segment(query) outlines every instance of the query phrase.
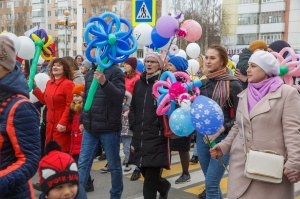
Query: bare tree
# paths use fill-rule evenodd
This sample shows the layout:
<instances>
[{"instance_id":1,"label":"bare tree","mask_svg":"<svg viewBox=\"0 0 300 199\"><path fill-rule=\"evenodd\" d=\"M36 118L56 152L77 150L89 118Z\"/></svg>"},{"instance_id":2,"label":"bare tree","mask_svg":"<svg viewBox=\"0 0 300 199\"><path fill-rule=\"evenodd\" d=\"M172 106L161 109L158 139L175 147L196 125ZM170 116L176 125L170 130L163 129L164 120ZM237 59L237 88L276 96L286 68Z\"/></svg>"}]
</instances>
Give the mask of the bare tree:
<instances>
[{"instance_id":1,"label":"bare tree","mask_svg":"<svg viewBox=\"0 0 300 199\"><path fill-rule=\"evenodd\" d=\"M30 10L31 12L30 5L30 0L24 0L24 3L21 3L20 6L18 13L18 18L15 18L14 22L15 30L15 34L18 35L24 35L24 32L28 30L30 26Z\"/></svg>"}]
</instances>

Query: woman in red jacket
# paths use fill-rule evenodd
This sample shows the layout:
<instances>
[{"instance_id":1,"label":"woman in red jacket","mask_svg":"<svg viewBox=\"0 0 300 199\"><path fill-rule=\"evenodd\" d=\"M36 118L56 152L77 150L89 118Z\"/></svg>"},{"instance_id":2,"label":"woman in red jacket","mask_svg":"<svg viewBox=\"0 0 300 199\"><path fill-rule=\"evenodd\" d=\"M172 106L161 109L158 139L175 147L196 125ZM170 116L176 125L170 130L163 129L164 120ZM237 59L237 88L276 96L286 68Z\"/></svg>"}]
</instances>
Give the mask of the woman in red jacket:
<instances>
[{"instance_id":1,"label":"woman in red jacket","mask_svg":"<svg viewBox=\"0 0 300 199\"><path fill-rule=\"evenodd\" d=\"M130 57L124 62L125 86L126 90L132 94L133 94L133 91L135 83L139 78L140 80L140 72L136 70L137 64L137 59L134 57Z\"/></svg>"},{"instance_id":2,"label":"woman in red jacket","mask_svg":"<svg viewBox=\"0 0 300 199\"><path fill-rule=\"evenodd\" d=\"M57 141L61 146L63 152L69 152L70 148L70 132L66 129L70 119L69 116L69 111L70 105L73 99L72 92L74 85L73 81L74 77L73 69L63 58L57 58L53 60L50 66L50 75L51 79L47 82L44 94L40 89L36 87L34 88L33 93L41 103L45 104L48 108L46 119L47 120L46 131L46 144L51 140Z\"/></svg>"}]
</instances>

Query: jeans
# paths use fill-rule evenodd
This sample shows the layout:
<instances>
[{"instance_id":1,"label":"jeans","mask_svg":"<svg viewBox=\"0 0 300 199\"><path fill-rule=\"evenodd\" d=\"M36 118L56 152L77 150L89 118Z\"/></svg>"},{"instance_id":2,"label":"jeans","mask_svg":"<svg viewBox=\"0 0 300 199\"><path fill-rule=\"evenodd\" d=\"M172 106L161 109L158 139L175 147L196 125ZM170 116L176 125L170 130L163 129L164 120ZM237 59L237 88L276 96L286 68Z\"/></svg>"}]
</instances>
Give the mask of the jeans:
<instances>
[{"instance_id":1,"label":"jeans","mask_svg":"<svg viewBox=\"0 0 300 199\"><path fill-rule=\"evenodd\" d=\"M205 179L206 198L209 199L221 199L223 198L222 193L220 187L220 182L225 172L225 168L223 167L221 162L212 158L211 157L209 152L210 146L204 142L203 138L204 136L198 133L197 138L197 150L198 156L203 173L204 173ZM221 157L222 160L227 167L229 160L229 153ZM218 143L223 140L226 136L227 135L221 134L214 142Z\"/></svg>"},{"instance_id":2,"label":"jeans","mask_svg":"<svg viewBox=\"0 0 300 199\"><path fill-rule=\"evenodd\" d=\"M123 151L125 155L125 163L127 164L129 159L130 151L130 145L132 140L132 136L121 136L121 140L123 145Z\"/></svg>"},{"instance_id":3,"label":"jeans","mask_svg":"<svg viewBox=\"0 0 300 199\"><path fill-rule=\"evenodd\" d=\"M111 199L120 199L123 191L123 179L121 161L119 153L120 149L120 132L108 132L96 134L87 132L89 131L84 130L84 132L82 140L82 144L79 159L79 182L84 186L86 185L89 175L93 162L94 157L101 143L106 154L111 176L111 181L112 187L110 191Z\"/></svg>"},{"instance_id":4,"label":"jeans","mask_svg":"<svg viewBox=\"0 0 300 199\"><path fill-rule=\"evenodd\" d=\"M196 142L194 143L193 156L198 156L197 149L197 143Z\"/></svg>"}]
</instances>

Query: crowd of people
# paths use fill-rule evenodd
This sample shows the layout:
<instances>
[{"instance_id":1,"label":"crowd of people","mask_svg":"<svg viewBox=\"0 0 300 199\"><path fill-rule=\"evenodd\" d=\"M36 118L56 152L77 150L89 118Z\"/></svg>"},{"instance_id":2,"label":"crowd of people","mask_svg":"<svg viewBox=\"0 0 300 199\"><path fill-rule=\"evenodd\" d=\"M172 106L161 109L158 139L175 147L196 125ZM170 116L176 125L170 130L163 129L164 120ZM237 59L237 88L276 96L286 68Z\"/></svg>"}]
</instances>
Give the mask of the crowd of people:
<instances>
[{"instance_id":1,"label":"crowd of people","mask_svg":"<svg viewBox=\"0 0 300 199\"><path fill-rule=\"evenodd\" d=\"M164 118L156 113L158 104L152 93L152 87L164 71L177 72L185 72L188 68L188 60L180 56L165 55L155 52L148 52L144 59L144 71L137 71L137 59L132 56L120 65L115 63L104 71L97 69L97 63L92 63L83 56L55 58L41 65L38 71L48 74L50 79L43 90L35 82L32 93L39 101L35 103L30 102L27 81L29 77L31 60L25 60L17 67L15 50L12 40L5 36L0 36L0 164L0 198L32 198L34 188L42 192L40 198L56 199L61 198L71 198L82 199L87 198L86 192L94 191L93 179L90 174L93 161L100 149L105 151L107 162L104 170L110 172L111 180L110 199L120 199L124 190L122 164L120 156L120 143L122 143L125 156L123 163L125 172L130 172L130 164L135 166L131 180L137 180L142 173L144 178L143 195L145 199L155 199L158 191L160 199L168 198L171 183L162 176L163 169L170 169L172 151L178 151L183 174L174 182L177 184L190 182L189 165L199 163L205 177L205 190L197 196L201 199L223 199L220 182L229 164L227 198L279 198L294 199L294 184L300 180L300 106L299 95L296 89L288 85L278 76L280 71L278 61L270 52L280 52L283 47L291 47L284 41L276 41L269 45L260 40L253 41L240 56L233 75L229 72L227 51L222 45L212 45L196 59L199 63L199 70L194 74L190 74L192 80L202 80L201 94L213 100L221 107L225 120L219 131L213 135L207 136L197 132L185 137L165 137L164 132ZM245 149L273 150L285 158L282 182L277 184L254 180L244 176L245 162ZM91 109L84 109L93 80L98 81ZM39 181L32 184L30 180L38 172ZM191 140L194 140L193 155L190 159ZM95 47L90 54L95 57ZM217 144L211 148L208 142ZM178 77L177 82L185 82Z\"/></svg>"}]
</instances>

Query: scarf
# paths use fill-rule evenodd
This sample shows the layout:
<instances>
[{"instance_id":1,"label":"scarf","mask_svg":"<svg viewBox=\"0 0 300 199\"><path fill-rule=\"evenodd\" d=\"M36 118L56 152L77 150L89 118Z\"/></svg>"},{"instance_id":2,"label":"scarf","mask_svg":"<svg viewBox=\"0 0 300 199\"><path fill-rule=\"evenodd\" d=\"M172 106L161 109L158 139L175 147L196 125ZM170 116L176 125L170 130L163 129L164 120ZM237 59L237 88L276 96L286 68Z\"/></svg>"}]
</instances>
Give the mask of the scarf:
<instances>
[{"instance_id":1,"label":"scarf","mask_svg":"<svg viewBox=\"0 0 300 199\"><path fill-rule=\"evenodd\" d=\"M157 75L160 75L161 73L161 71L159 70L154 73L150 75L146 74L146 80L147 80Z\"/></svg>"},{"instance_id":2,"label":"scarf","mask_svg":"<svg viewBox=\"0 0 300 199\"><path fill-rule=\"evenodd\" d=\"M236 78L230 75L228 70L226 66L225 68L222 69L213 73L210 73L206 75L207 79L209 79L216 80L217 82L212 95L212 99L217 102L220 106L222 109L229 98L230 96L230 80L237 80Z\"/></svg>"},{"instance_id":3,"label":"scarf","mask_svg":"<svg viewBox=\"0 0 300 199\"><path fill-rule=\"evenodd\" d=\"M283 80L278 76L274 77L271 77L267 79L257 83L248 83L247 97L248 99L248 109L249 113L258 102L266 95L271 92L275 92L282 84L284 84Z\"/></svg>"}]
</instances>

